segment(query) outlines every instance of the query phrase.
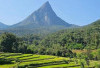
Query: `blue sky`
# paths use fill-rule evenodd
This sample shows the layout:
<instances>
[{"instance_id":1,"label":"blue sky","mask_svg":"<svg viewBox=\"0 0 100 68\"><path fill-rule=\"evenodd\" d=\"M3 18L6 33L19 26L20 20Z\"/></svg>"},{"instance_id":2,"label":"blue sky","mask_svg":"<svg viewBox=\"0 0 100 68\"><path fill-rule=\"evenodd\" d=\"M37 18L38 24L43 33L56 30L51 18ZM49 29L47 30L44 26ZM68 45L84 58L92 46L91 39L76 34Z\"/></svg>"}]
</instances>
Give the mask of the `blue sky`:
<instances>
[{"instance_id":1,"label":"blue sky","mask_svg":"<svg viewBox=\"0 0 100 68\"><path fill-rule=\"evenodd\" d=\"M49 1L53 9L57 15L67 22L71 24L82 25L80 26L85 25L86 25L91 23L99 19L100 19L100 0L0 0L0 22L2 22L9 25L15 24L21 21L31 14L33 12L39 8L41 8L39 7L47 1Z\"/></svg>"}]
</instances>

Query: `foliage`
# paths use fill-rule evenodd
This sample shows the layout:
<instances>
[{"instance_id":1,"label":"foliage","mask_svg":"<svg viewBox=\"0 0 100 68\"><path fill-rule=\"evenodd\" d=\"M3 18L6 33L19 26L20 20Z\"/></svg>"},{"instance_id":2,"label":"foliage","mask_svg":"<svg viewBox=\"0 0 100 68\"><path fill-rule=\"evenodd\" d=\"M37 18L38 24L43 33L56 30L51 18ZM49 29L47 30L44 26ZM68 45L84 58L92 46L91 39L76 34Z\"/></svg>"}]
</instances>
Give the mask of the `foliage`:
<instances>
[{"instance_id":1,"label":"foliage","mask_svg":"<svg viewBox=\"0 0 100 68\"><path fill-rule=\"evenodd\" d=\"M99 23L100 21L98 21L94 22L94 23L87 26L76 28L67 29L59 31L55 33L53 33L47 36L35 35L27 35L22 37L18 37L10 33L5 33L0 36L0 51L7 52L11 52L28 53L38 54L49 55L54 55L59 56L70 57L70 58L74 57L74 53L70 50L76 49L80 50L87 49L87 53L82 56L81 54L81 58L86 57L87 57L91 60L95 59L94 58L94 56L91 52L91 50L95 49L99 49L100 47L100 30L99 26L100 27ZM98 53L95 57L99 58L99 51Z\"/></svg>"},{"instance_id":2,"label":"foliage","mask_svg":"<svg viewBox=\"0 0 100 68\"><path fill-rule=\"evenodd\" d=\"M85 68L84 65L83 61L82 63L81 61L81 68Z\"/></svg>"},{"instance_id":3,"label":"foliage","mask_svg":"<svg viewBox=\"0 0 100 68\"><path fill-rule=\"evenodd\" d=\"M0 65L3 64L11 64L12 63L11 60L3 58L0 58Z\"/></svg>"},{"instance_id":4,"label":"foliage","mask_svg":"<svg viewBox=\"0 0 100 68\"><path fill-rule=\"evenodd\" d=\"M1 47L2 51L7 52L12 52L12 48L15 44L16 46L17 40L17 39L15 35L9 33L5 33L1 35L0 39L0 43L2 48Z\"/></svg>"}]
</instances>

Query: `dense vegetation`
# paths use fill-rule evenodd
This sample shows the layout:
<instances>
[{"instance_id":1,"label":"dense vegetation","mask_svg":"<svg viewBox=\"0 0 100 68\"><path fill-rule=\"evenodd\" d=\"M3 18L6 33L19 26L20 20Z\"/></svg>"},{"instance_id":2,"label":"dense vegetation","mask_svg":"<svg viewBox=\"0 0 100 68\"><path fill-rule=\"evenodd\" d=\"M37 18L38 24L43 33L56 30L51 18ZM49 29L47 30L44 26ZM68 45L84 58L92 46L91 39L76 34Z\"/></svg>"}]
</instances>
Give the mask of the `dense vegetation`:
<instances>
[{"instance_id":1,"label":"dense vegetation","mask_svg":"<svg viewBox=\"0 0 100 68\"><path fill-rule=\"evenodd\" d=\"M72 29L63 30L55 33L51 35L46 37L46 38L42 40L41 44L47 46L51 46L55 44L59 44L61 46L65 46L70 49L85 49L89 47L91 47L91 49L96 49L100 48L100 21L97 21L92 24L91 25L80 28Z\"/></svg>"},{"instance_id":2,"label":"dense vegetation","mask_svg":"<svg viewBox=\"0 0 100 68\"><path fill-rule=\"evenodd\" d=\"M58 45L54 45L51 47L50 48L45 46L46 45L42 46L44 45L40 45L40 43L42 39L43 38L37 35L32 35L24 37L17 37L14 35L10 33L5 33L1 35L0 38L0 45L1 43L0 47L0 51L3 52L9 52L22 53L26 53L41 54L55 55L62 56L68 56L72 54L72 52L68 49L62 46Z\"/></svg>"},{"instance_id":3,"label":"dense vegetation","mask_svg":"<svg viewBox=\"0 0 100 68\"><path fill-rule=\"evenodd\" d=\"M0 52L4 52L19 53L27 53L36 54L47 55L51 55L67 57L79 59L81 59L79 60L84 59L89 67L90 64L89 64L91 60L98 61L100 60L100 20L97 21L87 26L82 27L73 29L68 29L64 30L51 34L47 36L35 35L28 35L21 37L17 37L16 35L9 33L4 33L0 35ZM73 50L74 50L84 50L86 51L81 53L73 52ZM3 60L5 60L5 58L1 58L2 59L0 60L5 62L3 63L9 63L7 62L11 63L11 61L9 60L5 61ZM84 62L81 62L81 66L84 68Z\"/></svg>"},{"instance_id":4,"label":"dense vegetation","mask_svg":"<svg viewBox=\"0 0 100 68\"><path fill-rule=\"evenodd\" d=\"M69 53L72 54L71 50L74 49L99 49L100 47L100 27L99 29L100 25L100 20L97 21L87 26L79 28L73 29L69 29L60 31L53 34L49 35L45 37L38 35L30 35L22 37L17 37L14 35L10 33L7 33L1 34L0 39L0 51L7 52L14 52L29 53L47 54L62 56L69 56Z\"/></svg>"}]
</instances>

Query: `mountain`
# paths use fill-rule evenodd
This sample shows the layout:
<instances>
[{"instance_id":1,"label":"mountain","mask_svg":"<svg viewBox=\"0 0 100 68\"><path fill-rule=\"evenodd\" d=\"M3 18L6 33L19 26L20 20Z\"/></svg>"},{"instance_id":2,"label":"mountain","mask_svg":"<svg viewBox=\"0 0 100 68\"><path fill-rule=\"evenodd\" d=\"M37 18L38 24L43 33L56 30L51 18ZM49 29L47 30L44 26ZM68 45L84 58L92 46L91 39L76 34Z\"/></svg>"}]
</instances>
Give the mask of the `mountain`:
<instances>
[{"instance_id":1,"label":"mountain","mask_svg":"<svg viewBox=\"0 0 100 68\"><path fill-rule=\"evenodd\" d=\"M7 25L6 25L0 22L0 30L3 29L7 28L9 26Z\"/></svg>"},{"instance_id":2,"label":"mountain","mask_svg":"<svg viewBox=\"0 0 100 68\"><path fill-rule=\"evenodd\" d=\"M75 25L70 24L66 22L56 15L56 14L53 10L51 6L48 1L46 3L42 5L39 9L34 12L25 19L22 21L16 24L15 24L5 31L9 31L15 33L16 34L20 33L18 34L24 34L22 33L26 34L27 33L28 34L33 33L37 33L35 34L40 33L40 34L43 33L48 33L57 31L63 29L71 27L74 27Z\"/></svg>"},{"instance_id":3,"label":"mountain","mask_svg":"<svg viewBox=\"0 0 100 68\"><path fill-rule=\"evenodd\" d=\"M35 25L35 27L40 26L47 26L58 25L62 26L60 25L70 27L71 25L67 23L57 16L51 7L49 3L50 2L46 2L45 4L36 11L34 12L26 18L26 19L19 23L12 26L19 27L25 27L26 25L26 27L30 26L34 28Z\"/></svg>"}]
</instances>

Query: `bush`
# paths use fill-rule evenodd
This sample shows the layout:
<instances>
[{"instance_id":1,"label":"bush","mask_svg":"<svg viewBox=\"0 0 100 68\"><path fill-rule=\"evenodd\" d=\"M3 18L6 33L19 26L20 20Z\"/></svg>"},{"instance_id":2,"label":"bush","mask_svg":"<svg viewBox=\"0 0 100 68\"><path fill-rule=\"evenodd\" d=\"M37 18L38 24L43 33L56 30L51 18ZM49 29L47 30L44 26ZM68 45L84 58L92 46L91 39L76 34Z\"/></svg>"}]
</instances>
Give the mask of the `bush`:
<instances>
[{"instance_id":1,"label":"bush","mask_svg":"<svg viewBox=\"0 0 100 68\"><path fill-rule=\"evenodd\" d=\"M83 61L82 63L81 61L81 68L85 68L84 65Z\"/></svg>"},{"instance_id":2,"label":"bush","mask_svg":"<svg viewBox=\"0 0 100 68\"><path fill-rule=\"evenodd\" d=\"M98 64L97 63L96 68L100 68L100 64Z\"/></svg>"},{"instance_id":3,"label":"bush","mask_svg":"<svg viewBox=\"0 0 100 68\"><path fill-rule=\"evenodd\" d=\"M11 60L6 59L2 58L0 58L0 64L11 64L12 63Z\"/></svg>"}]
</instances>

